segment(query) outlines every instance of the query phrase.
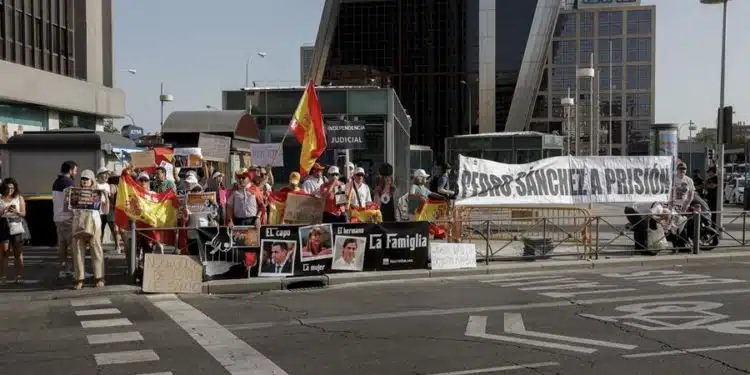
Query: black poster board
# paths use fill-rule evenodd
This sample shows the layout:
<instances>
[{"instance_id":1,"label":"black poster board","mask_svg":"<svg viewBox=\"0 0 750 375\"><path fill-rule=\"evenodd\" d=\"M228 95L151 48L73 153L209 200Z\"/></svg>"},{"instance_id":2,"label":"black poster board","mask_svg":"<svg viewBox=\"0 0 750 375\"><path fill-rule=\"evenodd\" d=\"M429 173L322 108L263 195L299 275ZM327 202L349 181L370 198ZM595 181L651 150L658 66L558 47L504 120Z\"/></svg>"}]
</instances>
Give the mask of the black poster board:
<instances>
[{"instance_id":1,"label":"black poster board","mask_svg":"<svg viewBox=\"0 0 750 375\"><path fill-rule=\"evenodd\" d=\"M277 226L265 226L261 227L260 240L259 276L281 277L294 275L296 270L301 269L298 258L299 248L299 226L295 225L279 225Z\"/></svg>"}]
</instances>

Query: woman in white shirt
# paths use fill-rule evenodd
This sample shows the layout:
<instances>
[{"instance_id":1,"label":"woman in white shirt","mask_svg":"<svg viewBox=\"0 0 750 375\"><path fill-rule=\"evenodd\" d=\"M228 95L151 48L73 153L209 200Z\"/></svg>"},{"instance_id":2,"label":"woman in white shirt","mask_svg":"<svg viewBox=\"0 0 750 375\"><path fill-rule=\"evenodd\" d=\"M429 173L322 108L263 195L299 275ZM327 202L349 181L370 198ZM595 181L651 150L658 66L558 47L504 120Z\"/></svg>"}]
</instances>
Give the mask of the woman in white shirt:
<instances>
[{"instance_id":1,"label":"woman in white shirt","mask_svg":"<svg viewBox=\"0 0 750 375\"><path fill-rule=\"evenodd\" d=\"M2 225L0 225L0 282L5 283L9 257L12 253L14 257L14 265L16 272L16 283L23 283L24 264L23 257L23 237L25 230L23 223L26 212L26 207L24 199L20 194L16 180L12 178L7 178L2 181L0 205L0 209L2 209Z\"/></svg>"},{"instance_id":2,"label":"woman in white shirt","mask_svg":"<svg viewBox=\"0 0 750 375\"><path fill-rule=\"evenodd\" d=\"M350 206L356 208L364 208L372 203L372 198L369 186L364 182L365 172L363 168L359 167L355 169L352 183L350 186Z\"/></svg>"},{"instance_id":3,"label":"woman in white shirt","mask_svg":"<svg viewBox=\"0 0 750 375\"><path fill-rule=\"evenodd\" d=\"M85 277L84 266L85 250L90 247L91 255L91 261L97 289L104 286L104 256L100 236L102 221L100 214L102 209L109 210L109 204L107 196L101 192L101 206L97 209L74 209L73 232L73 248L74 274L76 282L74 289L82 289ZM92 170L84 170L81 174L80 188L98 190L96 184L96 177Z\"/></svg>"},{"instance_id":4,"label":"woman in white shirt","mask_svg":"<svg viewBox=\"0 0 750 375\"><path fill-rule=\"evenodd\" d=\"M119 253L119 240L117 231L114 225L114 221L110 220L111 215L109 214L114 203L114 193L117 189L109 184L109 172L104 166L97 171L96 188L102 192L106 198L109 204L101 206L100 213L101 224L100 229L101 230L100 239L101 243L104 243L104 239L105 229L109 226L112 237L115 242L117 252Z\"/></svg>"}]
</instances>

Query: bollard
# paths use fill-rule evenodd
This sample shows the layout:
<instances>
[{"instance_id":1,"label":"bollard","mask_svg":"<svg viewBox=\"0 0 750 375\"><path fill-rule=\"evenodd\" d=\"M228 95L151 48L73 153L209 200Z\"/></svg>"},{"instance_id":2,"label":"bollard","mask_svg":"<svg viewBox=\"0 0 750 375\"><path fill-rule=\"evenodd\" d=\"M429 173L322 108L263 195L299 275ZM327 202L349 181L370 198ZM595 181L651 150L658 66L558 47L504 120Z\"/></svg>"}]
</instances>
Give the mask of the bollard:
<instances>
[{"instance_id":1,"label":"bollard","mask_svg":"<svg viewBox=\"0 0 750 375\"><path fill-rule=\"evenodd\" d=\"M131 219L129 222L130 236L129 241L130 239L130 244L129 248L127 252L128 264L128 272L129 276L135 276L136 264L137 261L136 256L137 244L136 237L136 227L134 222Z\"/></svg>"},{"instance_id":2,"label":"bollard","mask_svg":"<svg viewBox=\"0 0 750 375\"><path fill-rule=\"evenodd\" d=\"M700 254L700 235L701 217L701 213L695 212L697 213L693 213L693 218L692 216L694 228L692 246L692 254Z\"/></svg>"}]
</instances>

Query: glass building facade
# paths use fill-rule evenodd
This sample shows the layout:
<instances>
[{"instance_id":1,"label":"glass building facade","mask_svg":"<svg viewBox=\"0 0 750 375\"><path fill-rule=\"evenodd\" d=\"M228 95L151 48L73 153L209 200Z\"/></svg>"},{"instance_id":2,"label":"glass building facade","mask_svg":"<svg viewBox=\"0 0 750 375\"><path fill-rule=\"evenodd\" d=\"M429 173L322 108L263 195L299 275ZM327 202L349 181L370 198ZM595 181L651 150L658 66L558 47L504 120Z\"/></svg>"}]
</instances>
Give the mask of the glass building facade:
<instances>
[{"instance_id":1,"label":"glass building facade","mask_svg":"<svg viewBox=\"0 0 750 375\"><path fill-rule=\"evenodd\" d=\"M305 45L300 47L300 85L306 85L309 80L310 76L310 70L312 65L312 61L314 49L314 46L310 45Z\"/></svg>"},{"instance_id":2,"label":"glass building facade","mask_svg":"<svg viewBox=\"0 0 750 375\"><path fill-rule=\"evenodd\" d=\"M655 89L654 85L655 61L655 6L636 5L629 6L601 6L589 5L564 10L559 14L552 41L548 53L547 65L529 129L533 131L566 133L566 112L560 100L568 96L568 88L574 98L576 85L579 89L578 104L578 131L582 153L589 154L588 138L591 108L590 79L576 79L576 69L591 67L592 57L596 74L594 99L595 123L600 127L599 154L608 154L610 120L612 131L612 151L614 155L644 155L648 153L649 129L655 121ZM571 111L570 124L575 127L575 111Z\"/></svg>"}]
</instances>

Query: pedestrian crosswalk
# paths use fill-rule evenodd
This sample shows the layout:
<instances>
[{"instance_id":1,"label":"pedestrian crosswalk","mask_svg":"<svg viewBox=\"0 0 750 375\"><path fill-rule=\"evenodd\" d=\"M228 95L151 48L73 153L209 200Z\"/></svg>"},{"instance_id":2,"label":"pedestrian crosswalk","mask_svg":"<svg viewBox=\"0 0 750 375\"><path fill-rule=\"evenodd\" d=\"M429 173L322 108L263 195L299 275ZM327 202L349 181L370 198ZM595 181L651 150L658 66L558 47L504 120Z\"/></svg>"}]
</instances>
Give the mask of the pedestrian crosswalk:
<instances>
[{"instance_id":1,"label":"pedestrian crosswalk","mask_svg":"<svg viewBox=\"0 0 750 375\"><path fill-rule=\"evenodd\" d=\"M131 327L135 325L118 308L112 307L112 301L105 297L96 297L92 298L71 300L71 304L77 317L81 318L80 325L87 333L86 337L88 344L94 347L104 347L111 348L119 344L144 342L144 336L139 332ZM135 350L107 351L98 352L93 355L97 366L120 366L129 364L160 361L160 357L155 350L148 348L140 348ZM138 375L172 375L171 371L165 371ZM124 332L111 330L123 327L130 328Z\"/></svg>"}]
</instances>

